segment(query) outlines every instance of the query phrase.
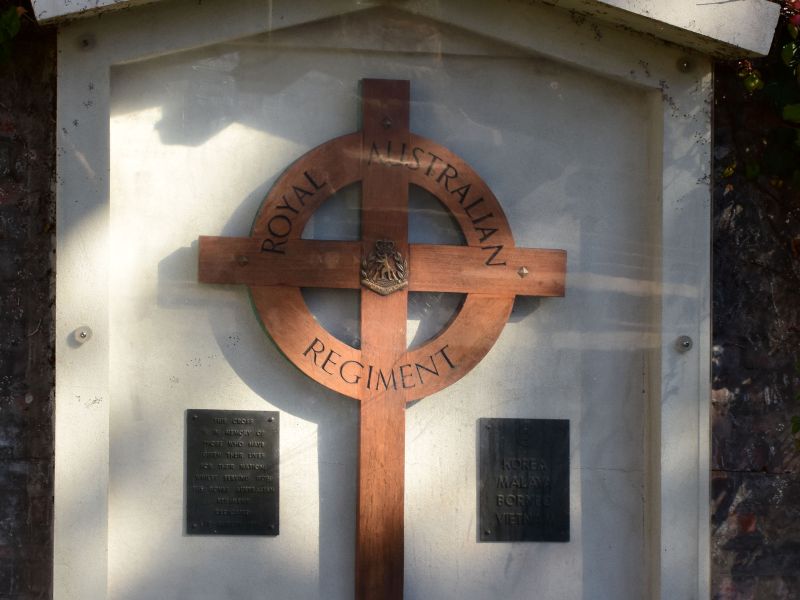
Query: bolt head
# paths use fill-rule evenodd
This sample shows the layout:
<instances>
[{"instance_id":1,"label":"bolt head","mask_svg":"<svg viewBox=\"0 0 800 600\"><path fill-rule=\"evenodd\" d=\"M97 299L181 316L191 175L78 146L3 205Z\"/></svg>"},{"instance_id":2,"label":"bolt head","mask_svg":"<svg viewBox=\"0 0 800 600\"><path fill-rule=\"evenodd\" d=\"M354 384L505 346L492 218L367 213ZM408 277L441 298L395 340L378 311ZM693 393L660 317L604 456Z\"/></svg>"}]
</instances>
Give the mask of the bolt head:
<instances>
[{"instance_id":1,"label":"bolt head","mask_svg":"<svg viewBox=\"0 0 800 600\"><path fill-rule=\"evenodd\" d=\"M517 272L520 278L524 278L529 274L529 270L524 266L523 266L519 268Z\"/></svg>"},{"instance_id":2,"label":"bolt head","mask_svg":"<svg viewBox=\"0 0 800 600\"><path fill-rule=\"evenodd\" d=\"M83 344L91 339L92 335L92 330L87 326L81 326L73 332L73 340L79 344Z\"/></svg>"},{"instance_id":3,"label":"bolt head","mask_svg":"<svg viewBox=\"0 0 800 600\"><path fill-rule=\"evenodd\" d=\"M677 62L677 67L680 72L685 73L689 72L692 68L692 63L690 59L686 57L681 57Z\"/></svg>"},{"instance_id":4,"label":"bolt head","mask_svg":"<svg viewBox=\"0 0 800 600\"><path fill-rule=\"evenodd\" d=\"M678 337L675 343L675 346L678 351L683 353L688 351L692 349L693 345L693 341L690 336L683 335Z\"/></svg>"}]
</instances>

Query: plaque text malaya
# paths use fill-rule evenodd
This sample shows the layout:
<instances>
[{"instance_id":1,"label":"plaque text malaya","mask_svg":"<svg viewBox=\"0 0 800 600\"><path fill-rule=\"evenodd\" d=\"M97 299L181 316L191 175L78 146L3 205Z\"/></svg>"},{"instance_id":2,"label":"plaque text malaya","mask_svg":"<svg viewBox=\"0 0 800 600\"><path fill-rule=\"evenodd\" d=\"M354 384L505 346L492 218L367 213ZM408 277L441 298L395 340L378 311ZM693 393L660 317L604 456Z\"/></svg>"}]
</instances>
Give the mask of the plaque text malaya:
<instances>
[{"instance_id":1,"label":"plaque text malaya","mask_svg":"<svg viewBox=\"0 0 800 600\"><path fill-rule=\"evenodd\" d=\"M569 421L549 419L480 419L479 536L480 541L538 541L569 542Z\"/></svg>"}]
</instances>

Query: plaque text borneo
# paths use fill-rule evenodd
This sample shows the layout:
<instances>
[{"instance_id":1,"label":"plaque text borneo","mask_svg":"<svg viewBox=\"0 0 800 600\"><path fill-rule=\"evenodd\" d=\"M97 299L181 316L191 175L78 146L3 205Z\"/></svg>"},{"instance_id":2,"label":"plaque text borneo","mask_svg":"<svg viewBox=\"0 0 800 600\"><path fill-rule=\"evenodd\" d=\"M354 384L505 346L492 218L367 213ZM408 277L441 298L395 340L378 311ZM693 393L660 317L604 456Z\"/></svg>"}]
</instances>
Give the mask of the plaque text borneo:
<instances>
[{"instance_id":1,"label":"plaque text borneo","mask_svg":"<svg viewBox=\"0 0 800 600\"><path fill-rule=\"evenodd\" d=\"M367 79L362 82L363 130L328 141L304 155L281 176L269 192L257 216L250 238L200 237L199 278L202 283L248 284L259 318L280 349L302 371L324 386L360 401L359 487L356 574L356 596L361 600L401 600L403 579L404 406L458 381L483 358L498 337L508 317L516 295L563 296L567 253L560 250L515 248L511 231L497 199L478 175L449 149L409 132L409 82ZM335 338L319 325L303 301L300 287L361 288L361 348L354 348ZM304 226L317 207L337 190L361 182L361 241L353 242L300 239ZM411 183L430 191L452 214L466 239L466 246L408 244L408 190ZM420 347L409 350L406 345L407 295L409 291L451 292L467 294L457 315L443 331Z\"/></svg>"}]
</instances>

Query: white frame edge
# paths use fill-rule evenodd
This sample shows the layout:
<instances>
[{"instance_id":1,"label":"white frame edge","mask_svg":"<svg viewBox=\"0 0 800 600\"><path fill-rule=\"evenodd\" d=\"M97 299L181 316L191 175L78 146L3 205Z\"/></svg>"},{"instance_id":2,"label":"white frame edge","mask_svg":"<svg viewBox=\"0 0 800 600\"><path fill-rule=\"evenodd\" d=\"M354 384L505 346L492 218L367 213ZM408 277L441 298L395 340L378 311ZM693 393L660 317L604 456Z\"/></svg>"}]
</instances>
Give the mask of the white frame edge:
<instances>
[{"instance_id":1,"label":"white frame edge","mask_svg":"<svg viewBox=\"0 0 800 600\"><path fill-rule=\"evenodd\" d=\"M109 404L113 399L108 373L109 144L110 69L113 65L270 31L273 21L287 27L351 11L354 3L344 0L321 4L310 0L276 1L242 0L232 5L221 0L180 0L79 20L62 26L59 31L58 98L58 175L56 432L54 594L56 600L106 599L107 595ZM660 155L651 158L662 166L651 200L662 202L662 243L661 280L654 283L665 299L656 318L661 322L661 348L654 356L653 380L652 439L662 450L653 452L650 463L653 482L648 494L652 509L652 599L709 598L710 312L710 195L711 79L710 60L700 55L690 56L691 71L682 73L676 66L686 51L637 37L637 49L651 48L647 70L638 65L639 55L631 51L630 34L599 23L577 27L566 12L514 3L490 23L473 16L480 0L459 1L457 10L444 10L452 0L443 0L434 6L406 2L406 10L472 30L651 91L656 135L664 139ZM87 324L95 333L87 344L74 344L72 331ZM689 335L696 342L693 351L679 354L673 345L679 335ZM84 465L84 478L60 468L65 462ZM545 22L547 35L530 36L529 24ZM604 36L600 47L596 38L598 28ZM227 19L217 18L223 5Z\"/></svg>"}]
</instances>

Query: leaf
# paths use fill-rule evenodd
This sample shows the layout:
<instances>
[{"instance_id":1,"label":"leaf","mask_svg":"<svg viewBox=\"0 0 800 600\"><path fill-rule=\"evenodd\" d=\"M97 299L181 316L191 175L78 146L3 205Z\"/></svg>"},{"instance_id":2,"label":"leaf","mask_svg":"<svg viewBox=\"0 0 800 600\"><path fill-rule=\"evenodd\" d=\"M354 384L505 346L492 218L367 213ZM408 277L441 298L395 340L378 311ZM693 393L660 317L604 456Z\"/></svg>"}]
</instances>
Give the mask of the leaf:
<instances>
[{"instance_id":1,"label":"leaf","mask_svg":"<svg viewBox=\"0 0 800 600\"><path fill-rule=\"evenodd\" d=\"M0 28L6 33L8 38L11 39L17 35L21 27L21 20L16 6L11 6L0 14Z\"/></svg>"},{"instance_id":2,"label":"leaf","mask_svg":"<svg viewBox=\"0 0 800 600\"><path fill-rule=\"evenodd\" d=\"M770 100L776 108L776 110L779 114L784 105L796 103L800 103L800 86L798 86L796 77L792 69L784 68L779 59L775 59L776 67L770 71L770 75L768 79L765 83L764 93Z\"/></svg>"},{"instance_id":3,"label":"leaf","mask_svg":"<svg viewBox=\"0 0 800 600\"><path fill-rule=\"evenodd\" d=\"M761 168L759 164L755 162L748 162L745 166L745 177L749 180L754 180L758 178L761 172Z\"/></svg>"},{"instance_id":4,"label":"leaf","mask_svg":"<svg viewBox=\"0 0 800 600\"><path fill-rule=\"evenodd\" d=\"M792 122L796 123L800 123L800 102L795 104L788 104L783 107L782 115L783 119Z\"/></svg>"},{"instance_id":5,"label":"leaf","mask_svg":"<svg viewBox=\"0 0 800 600\"><path fill-rule=\"evenodd\" d=\"M722 177L727 178L731 177L735 172L737 164L735 160L733 162L724 168L722 172Z\"/></svg>"},{"instance_id":6,"label":"leaf","mask_svg":"<svg viewBox=\"0 0 800 600\"><path fill-rule=\"evenodd\" d=\"M788 66L793 66L797 61L796 56L798 49L798 45L795 41L791 41L785 44L784 44L781 50L781 57L784 63Z\"/></svg>"}]
</instances>

